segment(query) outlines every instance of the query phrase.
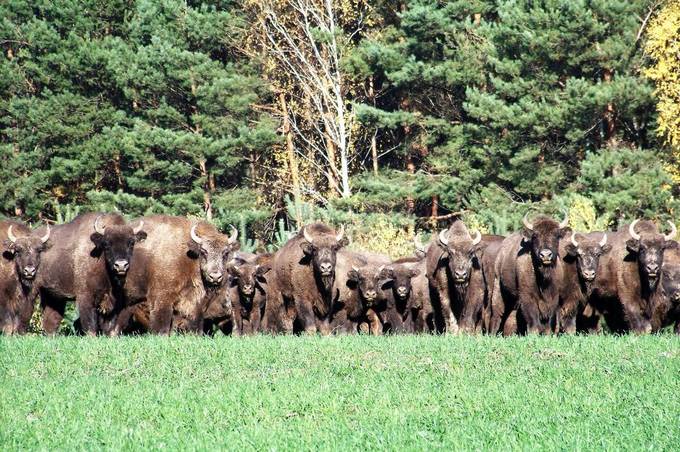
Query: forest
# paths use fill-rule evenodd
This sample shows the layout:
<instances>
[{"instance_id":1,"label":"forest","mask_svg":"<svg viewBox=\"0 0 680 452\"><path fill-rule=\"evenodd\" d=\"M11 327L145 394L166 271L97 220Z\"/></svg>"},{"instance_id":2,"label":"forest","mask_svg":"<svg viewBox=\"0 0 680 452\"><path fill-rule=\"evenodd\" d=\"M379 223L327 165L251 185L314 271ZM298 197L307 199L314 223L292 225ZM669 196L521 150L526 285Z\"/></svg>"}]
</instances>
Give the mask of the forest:
<instances>
[{"instance_id":1,"label":"forest","mask_svg":"<svg viewBox=\"0 0 680 452\"><path fill-rule=\"evenodd\" d=\"M473 0L469 1L301 0L226 0L204 1L156 0L7 0L0 5L0 215L32 222L63 222L84 211L117 211L131 217L160 212L208 219L226 231L230 223L239 228L244 250L283 242L291 232L313 219L345 224L354 240L393 255L417 232L437 231L458 215L483 232L503 234L518 228L525 212L569 213L571 226L581 231L609 229L633 218L674 219L680 202L680 7L677 2L652 0Z\"/></svg>"}]
</instances>

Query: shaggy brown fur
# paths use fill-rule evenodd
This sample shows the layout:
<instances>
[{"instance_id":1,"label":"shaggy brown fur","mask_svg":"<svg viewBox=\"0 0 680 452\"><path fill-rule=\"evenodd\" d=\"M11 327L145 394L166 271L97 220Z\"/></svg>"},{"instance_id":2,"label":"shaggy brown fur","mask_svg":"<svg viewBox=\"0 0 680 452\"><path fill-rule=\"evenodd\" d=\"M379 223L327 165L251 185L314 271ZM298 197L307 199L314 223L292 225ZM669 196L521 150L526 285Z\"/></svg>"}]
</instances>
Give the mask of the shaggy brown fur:
<instances>
[{"instance_id":1,"label":"shaggy brown fur","mask_svg":"<svg viewBox=\"0 0 680 452\"><path fill-rule=\"evenodd\" d=\"M651 301L650 307L652 331L657 332L667 326L673 325L675 334L680 334L680 250L676 249L668 249L665 254L659 283L659 287Z\"/></svg>"},{"instance_id":2,"label":"shaggy brown fur","mask_svg":"<svg viewBox=\"0 0 680 452\"><path fill-rule=\"evenodd\" d=\"M434 331L434 315L430 299L428 280L426 276L426 261L421 257L408 257L395 260L383 271L385 282L383 289L385 293L384 297L387 301L384 325L385 330L396 334L407 333L421 333Z\"/></svg>"},{"instance_id":3,"label":"shaggy brown fur","mask_svg":"<svg viewBox=\"0 0 680 452\"><path fill-rule=\"evenodd\" d=\"M481 332L484 302L486 294L485 282L481 262L485 247L493 241L495 236L489 236L473 246L473 239L464 223L458 219L449 228L446 234L449 243L445 244L436 236L427 253L427 275L435 296L432 301L437 321L438 330L453 334L459 333L459 329L466 333Z\"/></svg>"},{"instance_id":4,"label":"shaggy brown fur","mask_svg":"<svg viewBox=\"0 0 680 452\"><path fill-rule=\"evenodd\" d=\"M652 330L651 319L651 300L657 292L659 279L658 271L663 267L665 250L677 248L678 244L675 240L664 240L664 236L652 221L639 221L636 226L636 231L640 236L640 240L633 239L628 231L628 225L622 226L618 232L613 233L609 241L612 247L611 251L601 257L598 275L590 289L590 305L603 315L609 328L614 332L623 333L630 331L644 333ZM650 275L650 268L657 274Z\"/></svg>"},{"instance_id":5,"label":"shaggy brown fur","mask_svg":"<svg viewBox=\"0 0 680 452\"><path fill-rule=\"evenodd\" d=\"M555 331L561 295L560 289L564 280L564 264L558 253L560 240L572 232L568 227L560 228L558 222L548 217L539 217L533 221L533 231L525 228L522 233L513 234L503 241L495 263L496 276L492 293L492 313L490 330L492 334L502 330L506 334L513 334L516 329L520 332L549 334Z\"/></svg>"},{"instance_id":6,"label":"shaggy brown fur","mask_svg":"<svg viewBox=\"0 0 680 452\"><path fill-rule=\"evenodd\" d=\"M26 332L33 312L33 298L31 294L34 280L40 265L40 254L50 245L43 242L39 236L32 234L30 228L23 224L15 221L0 221L0 245L3 251L0 260L0 330L5 334L22 334ZM12 233L16 240L15 243L8 239L9 226L12 226Z\"/></svg>"},{"instance_id":7,"label":"shaggy brown fur","mask_svg":"<svg viewBox=\"0 0 680 452\"><path fill-rule=\"evenodd\" d=\"M145 239L146 235L143 230L134 235L133 229L138 223L128 225L120 215L112 214L88 213L77 217L68 224L52 226L48 243L52 246L42 253L40 270L33 286L39 291L43 313L43 327L47 334L55 334L63 318L66 301L75 299L80 316L80 323L84 332L91 335L101 332L107 334L116 334L120 331L115 327L118 315L125 307L124 287L129 270L133 269L132 265L124 271L118 271L114 264L123 260L129 263L132 259L135 245ZM104 234L95 231L95 221L100 215ZM35 234L40 235L45 234L45 227L36 230Z\"/></svg>"},{"instance_id":8,"label":"shaggy brown fur","mask_svg":"<svg viewBox=\"0 0 680 452\"><path fill-rule=\"evenodd\" d=\"M259 332L261 321L266 305L267 275L271 269L272 254L264 254L255 256L240 255L231 260L227 266L227 270L230 276L229 284L229 298L232 304L233 319L234 327L232 331L232 335L247 335Z\"/></svg>"},{"instance_id":9,"label":"shaggy brown fur","mask_svg":"<svg viewBox=\"0 0 680 452\"><path fill-rule=\"evenodd\" d=\"M203 332L203 318L210 301L216 297L227 280L226 264L239 247L238 241L231 243L228 236L219 232L214 226L205 222L197 223L196 232L202 241L200 245L191 238L192 221L186 218L163 215L157 215L142 218L148 239L136 248L127 279L126 292L129 303L145 303L145 307L135 307L128 311L127 319L135 311L149 311L148 328L154 333L167 335L173 330L199 333ZM121 328L126 323L123 318Z\"/></svg>"},{"instance_id":10,"label":"shaggy brown fur","mask_svg":"<svg viewBox=\"0 0 680 452\"><path fill-rule=\"evenodd\" d=\"M274 272L273 289L268 291L266 304L271 305L267 316L267 328L271 329L277 323L287 332L292 330L294 323L299 324L299 329L309 333L319 332L330 335L331 329L330 321L332 312L336 257L338 250L347 244L346 238L337 241L338 232L319 222L305 227L274 254L272 267ZM312 244L304 238L304 230L312 239Z\"/></svg>"}]
</instances>

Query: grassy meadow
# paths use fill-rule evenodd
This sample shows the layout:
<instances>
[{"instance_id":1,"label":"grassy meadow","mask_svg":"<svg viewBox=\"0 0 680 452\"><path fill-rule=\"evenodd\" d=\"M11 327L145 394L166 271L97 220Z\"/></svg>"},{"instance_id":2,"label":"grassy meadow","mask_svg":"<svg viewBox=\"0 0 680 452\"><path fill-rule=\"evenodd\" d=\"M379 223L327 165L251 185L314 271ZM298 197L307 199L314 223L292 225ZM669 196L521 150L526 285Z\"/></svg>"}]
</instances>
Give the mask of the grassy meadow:
<instances>
[{"instance_id":1,"label":"grassy meadow","mask_svg":"<svg viewBox=\"0 0 680 452\"><path fill-rule=\"evenodd\" d=\"M37 336L0 338L0 450L76 450L160 448L197 450L214 449L248 450L371 449L562 449L676 449L680 441L680 338L671 335L614 337L605 335L586 337L515 338L475 337L250 337L246 338L158 337L91 338L71 337L46 338Z\"/></svg>"}]
</instances>

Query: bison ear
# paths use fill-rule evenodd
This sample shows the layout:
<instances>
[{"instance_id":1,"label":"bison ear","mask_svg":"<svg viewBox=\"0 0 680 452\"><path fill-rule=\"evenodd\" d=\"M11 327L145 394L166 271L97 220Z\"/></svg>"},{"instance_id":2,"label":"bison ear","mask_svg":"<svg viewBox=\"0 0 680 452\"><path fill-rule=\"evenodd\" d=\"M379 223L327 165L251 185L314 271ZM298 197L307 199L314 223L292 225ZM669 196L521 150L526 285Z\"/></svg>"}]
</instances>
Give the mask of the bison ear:
<instances>
[{"instance_id":1,"label":"bison ear","mask_svg":"<svg viewBox=\"0 0 680 452\"><path fill-rule=\"evenodd\" d=\"M313 253L313 245L306 241L304 241L300 243L300 247L305 255L310 257Z\"/></svg>"},{"instance_id":2,"label":"bison ear","mask_svg":"<svg viewBox=\"0 0 680 452\"><path fill-rule=\"evenodd\" d=\"M271 266L269 265L263 265L259 266L256 272L256 275L260 277L261 277L267 273L271 270Z\"/></svg>"},{"instance_id":3,"label":"bison ear","mask_svg":"<svg viewBox=\"0 0 680 452\"><path fill-rule=\"evenodd\" d=\"M143 230L137 233L136 232L135 238L136 242L141 242L145 241L147 237L147 233Z\"/></svg>"},{"instance_id":4,"label":"bison ear","mask_svg":"<svg viewBox=\"0 0 680 452\"><path fill-rule=\"evenodd\" d=\"M380 273L379 278L380 279L394 279L395 275L394 274L394 269L390 268L383 268Z\"/></svg>"},{"instance_id":5,"label":"bison ear","mask_svg":"<svg viewBox=\"0 0 680 452\"><path fill-rule=\"evenodd\" d=\"M568 256L575 257L578 255L577 247L572 244L574 243L568 243L565 247L566 252Z\"/></svg>"},{"instance_id":6,"label":"bison ear","mask_svg":"<svg viewBox=\"0 0 680 452\"><path fill-rule=\"evenodd\" d=\"M571 228L567 226L568 227L561 228L559 232L559 237L562 238L567 237L565 236L571 235L572 231L572 229Z\"/></svg>"},{"instance_id":7,"label":"bison ear","mask_svg":"<svg viewBox=\"0 0 680 452\"><path fill-rule=\"evenodd\" d=\"M341 248L345 247L349 245L349 241L348 237L343 237L338 243L338 249Z\"/></svg>"},{"instance_id":8,"label":"bison ear","mask_svg":"<svg viewBox=\"0 0 680 452\"><path fill-rule=\"evenodd\" d=\"M664 242L664 249L677 249L678 247L678 242L677 242L674 240L668 240Z\"/></svg>"},{"instance_id":9,"label":"bison ear","mask_svg":"<svg viewBox=\"0 0 680 452\"><path fill-rule=\"evenodd\" d=\"M533 235L533 231L530 230L525 227L523 227L521 232L523 241L526 242L531 242Z\"/></svg>"},{"instance_id":10,"label":"bison ear","mask_svg":"<svg viewBox=\"0 0 680 452\"><path fill-rule=\"evenodd\" d=\"M101 248L103 244L104 236L101 234L97 232L91 234L90 239L94 244L96 248Z\"/></svg>"},{"instance_id":11,"label":"bison ear","mask_svg":"<svg viewBox=\"0 0 680 452\"><path fill-rule=\"evenodd\" d=\"M631 252L636 253L639 251L639 240L638 240L631 238L626 241L626 245L627 249Z\"/></svg>"},{"instance_id":12,"label":"bison ear","mask_svg":"<svg viewBox=\"0 0 680 452\"><path fill-rule=\"evenodd\" d=\"M13 244L10 240L6 240L2 242L4 248L2 254L5 259L9 260L13 259L15 250L14 247L14 242Z\"/></svg>"},{"instance_id":13,"label":"bison ear","mask_svg":"<svg viewBox=\"0 0 680 452\"><path fill-rule=\"evenodd\" d=\"M421 273L422 272L418 269L411 269L409 275L410 273L410 277L413 278L419 276Z\"/></svg>"},{"instance_id":14,"label":"bison ear","mask_svg":"<svg viewBox=\"0 0 680 452\"><path fill-rule=\"evenodd\" d=\"M200 257L200 245L199 245L193 240L189 240L187 243L188 250L187 251L187 256L191 258L192 259L196 259Z\"/></svg>"},{"instance_id":15,"label":"bison ear","mask_svg":"<svg viewBox=\"0 0 680 452\"><path fill-rule=\"evenodd\" d=\"M601 254L605 254L609 252L612 248L612 245L610 244L605 244L605 245L601 247Z\"/></svg>"}]
</instances>

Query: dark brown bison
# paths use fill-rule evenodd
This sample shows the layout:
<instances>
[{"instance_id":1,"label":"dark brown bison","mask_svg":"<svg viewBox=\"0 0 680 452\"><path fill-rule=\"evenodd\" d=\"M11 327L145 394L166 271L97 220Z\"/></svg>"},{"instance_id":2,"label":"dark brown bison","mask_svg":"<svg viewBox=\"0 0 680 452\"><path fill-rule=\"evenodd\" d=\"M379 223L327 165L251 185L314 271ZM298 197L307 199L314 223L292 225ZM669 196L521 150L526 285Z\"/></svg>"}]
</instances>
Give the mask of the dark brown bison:
<instances>
[{"instance_id":1,"label":"dark brown bison","mask_svg":"<svg viewBox=\"0 0 680 452\"><path fill-rule=\"evenodd\" d=\"M680 334L680 251L677 247L666 251L661 269L660 276L659 287L651 301L650 307L652 331L656 332L660 331L664 327L673 325L675 334Z\"/></svg>"},{"instance_id":2,"label":"dark brown bison","mask_svg":"<svg viewBox=\"0 0 680 452\"><path fill-rule=\"evenodd\" d=\"M83 331L91 336L100 332L111 334L118 333L114 327L118 315L125 306L124 288L136 244L146 239L142 221L130 226L119 214L89 213L78 216L70 223L52 226L48 243L52 245L41 254L40 270L33 286L39 291L43 316L43 327L46 333L55 334L63 318L66 301L75 299ZM37 233L47 235L47 228L41 228Z\"/></svg>"},{"instance_id":3,"label":"dark brown bison","mask_svg":"<svg viewBox=\"0 0 680 452\"><path fill-rule=\"evenodd\" d=\"M230 276L229 284L229 299L231 300L233 321L234 326L232 331L232 335L245 335L259 332L262 317L266 306L267 274L271 269L271 254L263 254L255 256L238 256L231 260L227 266L227 270Z\"/></svg>"},{"instance_id":4,"label":"dark brown bison","mask_svg":"<svg viewBox=\"0 0 680 452\"><path fill-rule=\"evenodd\" d=\"M484 304L482 312L482 330L486 333L490 333L490 326L492 311L492 307L491 303L496 276L495 269L495 264L497 256L501 249L505 237L500 235L483 235L482 239L486 244L481 259L482 272L484 279L485 294L484 299Z\"/></svg>"},{"instance_id":5,"label":"dark brown bison","mask_svg":"<svg viewBox=\"0 0 680 452\"><path fill-rule=\"evenodd\" d=\"M514 333L516 329L521 332L547 334L556 330L560 301L565 296L561 292L564 276L564 264L559 255L559 245L561 239L571 233L567 217L560 223L548 217L541 216L530 223L525 216L523 220L524 228L522 232L511 235L503 241L495 263L496 276L492 293L492 311L490 331L493 335L501 329L506 334Z\"/></svg>"},{"instance_id":6,"label":"dark brown bison","mask_svg":"<svg viewBox=\"0 0 680 452\"><path fill-rule=\"evenodd\" d=\"M384 280L383 289L387 292L384 296L387 301L384 325L387 332L398 333L422 333L434 331L434 315L430 299L429 283L426 274L426 261L421 257L416 256L397 259L385 268L381 274Z\"/></svg>"},{"instance_id":7,"label":"dark brown bison","mask_svg":"<svg viewBox=\"0 0 680 452\"><path fill-rule=\"evenodd\" d=\"M22 334L26 332L33 312L33 302L34 298L31 294L40 263L41 255L49 246L50 229L48 225L45 233L41 236L32 233L26 225L13 221L0 221L0 242L3 248L2 258L0 258L0 330L5 334Z\"/></svg>"},{"instance_id":8,"label":"dark brown bison","mask_svg":"<svg viewBox=\"0 0 680 452\"><path fill-rule=\"evenodd\" d=\"M381 283L381 272L385 264L370 263L360 257L353 257L351 261L349 271L344 272L342 262L337 272L338 285L342 285L344 280L346 287L339 288L338 295L334 303L332 329L334 333L345 333L354 334L360 331L361 326L365 323L370 333L376 335L382 334L383 326L378 312L384 310L385 300L382 296Z\"/></svg>"},{"instance_id":9,"label":"dark brown bison","mask_svg":"<svg viewBox=\"0 0 680 452\"><path fill-rule=\"evenodd\" d=\"M166 335L173 330L199 333L203 332L203 319L211 300L215 300L219 303L225 298L219 293L227 282L227 263L239 247L236 229L232 230L231 236L224 235L209 223L192 221L182 217L156 215L141 218L147 232L147 240L138 246L132 261L125 292L131 308L127 311L127 318L122 318L120 327L125 327L127 319L132 315L143 317L140 312L148 312L148 327L151 332Z\"/></svg>"},{"instance_id":10,"label":"dark brown bison","mask_svg":"<svg viewBox=\"0 0 680 452\"><path fill-rule=\"evenodd\" d=\"M603 315L610 330L619 333L631 331L638 333L650 332L652 328L650 317L651 301L658 289L659 274L663 264L665 250L677 248L678 243L672 239L676 236L676 226L670 221L671 231L664 236L653 222L637 220L607 238L612 248L610 252L600 257L600 271L590 287L590 304Z\"/></svg>"},{"instance_id":11,"label":"dark brown bison","mask_svg":"<svg viewBox=\"0 0 680 452\"><path fill-rule=\"evenodd\" d=\"M454 335L460 330L467 333L481 332L486 288L480 259L490 239L484 240L479 230L472 237L463 222L457 219L448 229L440 232L435 243L429 249L427 255L427 275L434 294L433 305L438 323L438 328Z\"/></svg>"},{"instance_id":12,"label":"dark brown bison","mask_svg":"<svg viewBox=\"0 0 680 452\"><path fill-rule=\"evenodd\" d=\"M594 333L600 331L600 316L596 303L591 300L593 288L597 277L602 275L604 270L600 265L601 257L610 252L612 247L608 240L612 233L600 232L593 232L586 234L579 234L572 232L569 241L561 241L561 253L565 266L565 284L570 287L565 287L564 291L573 291L574 297L569 298L569 302L562 304L560 316L561 330L569 333L577 331Z\"/></svg>"},{"instance_id":13,"label":"dark brown bison","mask_svg":"<svg viewBox=\"0 0 680 452\"><path fill-rule=\"evenodd\" d=\"M330 322L332 311L335 277L335 268L337 252L348 243L342 229L338 232L320 222L305 227L274 254L272 267L274 272L273 289L268 291L267 298L268 311L267 328L271 330L273 324L280 322L282 331L289 332L295 324L299 330L311 333L318 331L324 334L330 334L331 330Z\"/></svg>"}]
</instances>

